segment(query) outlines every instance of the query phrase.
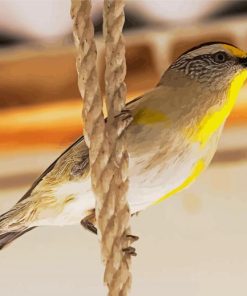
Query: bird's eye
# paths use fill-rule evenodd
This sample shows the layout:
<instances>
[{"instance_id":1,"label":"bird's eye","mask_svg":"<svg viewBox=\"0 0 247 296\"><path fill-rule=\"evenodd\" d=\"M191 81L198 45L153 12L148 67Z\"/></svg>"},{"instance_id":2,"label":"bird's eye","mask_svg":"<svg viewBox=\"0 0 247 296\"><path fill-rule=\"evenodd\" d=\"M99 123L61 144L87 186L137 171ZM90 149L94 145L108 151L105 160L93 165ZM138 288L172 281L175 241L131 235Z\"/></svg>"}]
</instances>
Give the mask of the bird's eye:
<instances>
[{"instance_id":1,"label":"bird's eye","mask_svg":"<svg viewBox=\"0 0 247 296\"><path fill-rule=\"evenodd\" d=\"M218 53L214 54L214 61L218 63L222 63L226 61L227 60L227 56L225 52L216 52Z\"/></svg>"}]
</instances>

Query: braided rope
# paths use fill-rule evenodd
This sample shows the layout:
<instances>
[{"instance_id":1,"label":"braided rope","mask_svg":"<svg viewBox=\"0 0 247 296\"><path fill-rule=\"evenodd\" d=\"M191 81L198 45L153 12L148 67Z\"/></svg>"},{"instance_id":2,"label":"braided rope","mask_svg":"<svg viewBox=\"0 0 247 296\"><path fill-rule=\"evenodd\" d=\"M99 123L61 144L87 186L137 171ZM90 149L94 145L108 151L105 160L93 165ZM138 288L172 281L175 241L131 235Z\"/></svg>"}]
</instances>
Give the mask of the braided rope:
<instances>
[{"instance_id":1,"label":"braided rope","mask_svg":"<svg viewBox=\"0 0 247 296\"><path fill-rule=\"evenodd\" d=\"M104 9L104 32L106 44L106 71L105 75L106 91L106 102L108 113L108 120L105 126L102 110L102 102L97 78L96 65L96 47L93 37L94 33L93 26L90 16L91 0L72 0L71 15L74 22L74 33L75 43L78 50L77 66L78 76L78 83L81 94L84 99L84 108L83 115L85 127L85 139L89 149L91 171L92 187L96 196L96 217L103 261L105 265L104 281L108 288L108 296L127 295L131 285L130 262L130 254L121 250L127 248L131 242L125 237L130 231L129 225L130 215L126 197L128 186L128 155L126 151L124 130L127 125L124 121L115 117L124 107L126 92L124 80L126 72L125 51L122 35L122 29L124 22L124 0L105 0Z\"/></svg>"},{"instance_id":2,"label":"braided rope","mask_svg":"<svg viewBox=\"0 0 247 296\"><path fill-rule=\"evenodd\" d=\"M128 182L128 155L125 143L126 137L124 132L126 123L120 119L116 121L115 116L119 114L123 109L125 105L126 91L126 86L124 81L126 73L125 48L123 40L122 31L125 19L124 14L124 0L104 0L104 33L106 48L105 58L106 62L105 78L106 102L108 113L107 129L109 133L109 140L111 144L113 165L115 166L113 178L109 190L109 194L98 214L98 220L100 224L104 218L108 223L102 236L102 244L110 244L111 248L107 249L105 254L106 262L105 281L112 292L110 295L127 295L131 285L130 262L130 257L120 250L127 247L126 235L130 232L129 222L130 216L127 200ZM111 205L110 199L113 198L115 205ZM112 208L110 212L109 205ZM114 225L112 222L114 218Z\"/></svg>"},{"instance_id":3,"label":"braided rope","mask_svg":"<svg viewBox=\"0 0 247 296\"><path fill-rule=\"evenodd\" d=\"M104 140L105 128L104 116L102 110L102 100L98 81L96 65L97 51L94 39L94 28L91 19L91 4L90 0L72 0L71 11L71 16L74 21L73 31L75 43L77 49L78 55L76 63L78 75L78 85L84 104L82 117L84 122L84 134L87 145L90 149L90 162L92 167L97 163L99 164L98 159L101 160L102 144ZM90 168L94 171L93 167Z\"/></svg>"}]
</instances>

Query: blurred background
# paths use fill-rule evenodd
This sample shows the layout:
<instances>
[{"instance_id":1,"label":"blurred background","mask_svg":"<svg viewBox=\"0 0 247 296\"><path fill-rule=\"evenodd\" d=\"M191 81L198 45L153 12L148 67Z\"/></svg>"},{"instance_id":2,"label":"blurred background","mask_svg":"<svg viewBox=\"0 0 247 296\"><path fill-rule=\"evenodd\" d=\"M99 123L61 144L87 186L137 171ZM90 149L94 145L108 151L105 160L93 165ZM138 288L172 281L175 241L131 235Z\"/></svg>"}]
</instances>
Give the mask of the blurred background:
<instances>
[{"instance_id":1,"label":"blurred background","mask_svg":"<svg viewBox=\"0 0 247 296\"><path fill-rule=\"evenodd\" d=\"M133 287L131 295L171 295L175 296L244 295L247 291L247 197L245 188L247 171L247 85L241 92L238 102L228 121L217 153L211 166L190 189L146 211L133 219L133 230L140 238L136 245L139 256L133 260ZM70 144L82 134L81 111L81 100L77 87L77 76L75 68L75 52L73 42L69 0L0 0L0 212L4 212L21 197L40 173ZM134 98L154 86L162 73L174 59L186 49L206 41L226 41L247 50L247 1L195 0L127 0L125 30L126 46L128 99ZM102 283L102 271L97 238L78 227L41 228L24 236L0 254L1 294L6 296L77 295L105 295ZM103 79L104 61L102 35L102 0L93 0L93 14L98 50L98 63L101 86L104 90Z\"/></svg>"}]
</instances>

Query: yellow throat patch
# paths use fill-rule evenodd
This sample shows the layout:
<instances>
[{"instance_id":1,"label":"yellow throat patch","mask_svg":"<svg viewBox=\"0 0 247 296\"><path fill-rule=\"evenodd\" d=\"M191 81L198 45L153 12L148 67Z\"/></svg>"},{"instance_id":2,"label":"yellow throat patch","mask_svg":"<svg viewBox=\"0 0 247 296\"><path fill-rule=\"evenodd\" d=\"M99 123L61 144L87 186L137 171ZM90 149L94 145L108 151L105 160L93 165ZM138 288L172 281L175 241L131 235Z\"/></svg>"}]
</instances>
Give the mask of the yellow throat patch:
<instances>
[{"instance_id":1,"label":"yellow throat patch","mask_svg":"<svg viewBox=\"0 0 247 296\"><path fill-rule=\"evenodd\" d=\"M244 83L247 78L247 70L244 69L239 73L235 76L231 83L227 93L227 98L225 103L217 109L210 111L205 115L199 123L196 132L191 130L187 130L187 135L192 135L189 139L193 142L199 142L202 148L206 145L209 139L218 129L224 122L230 113L233 108L240 90Z\"/></svg>"}]
</instances>

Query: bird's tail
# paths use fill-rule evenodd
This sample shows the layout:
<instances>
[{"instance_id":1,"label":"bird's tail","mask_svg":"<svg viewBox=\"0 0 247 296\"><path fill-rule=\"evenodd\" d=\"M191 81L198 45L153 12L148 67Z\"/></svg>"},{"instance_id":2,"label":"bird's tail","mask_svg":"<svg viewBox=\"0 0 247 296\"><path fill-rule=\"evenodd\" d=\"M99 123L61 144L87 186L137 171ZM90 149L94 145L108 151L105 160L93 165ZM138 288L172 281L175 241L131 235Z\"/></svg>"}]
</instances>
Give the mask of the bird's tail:
<instances>
[{"instance_id":1,"label":"bird's tail","mask_svg":"<svg viewBox=\"0 0 247 296\"><path fill-rule=\"evenodd\" d=\"M27 232L35 228L36 227L32 227L21 231L11 232L7 232L1 235L0 236L0 250L1 250L11 243L13 241Z\"/></svg>"},{"instance_id":2,"label":"bird's tail","mask_svg":"<svg viewBox=\"0 0 247 296\"><path fill-rule=\"evenodd\" d=\"M29 227L30 221L28 218L30 218L32 211L30 214L30 203L27 202L23 203L17 203L12 209L0 216L0 250L25 233L29 231L35 227Z\"/></svg>"}]
</instances>

